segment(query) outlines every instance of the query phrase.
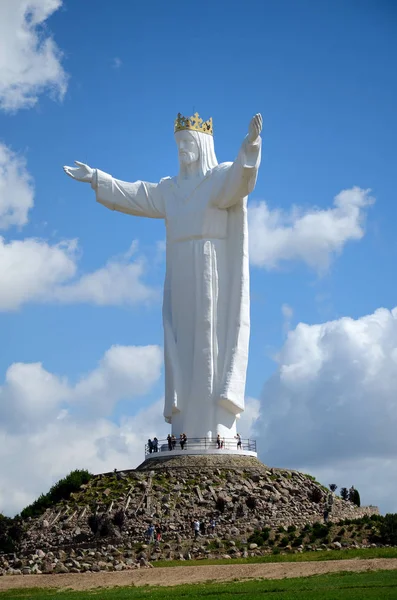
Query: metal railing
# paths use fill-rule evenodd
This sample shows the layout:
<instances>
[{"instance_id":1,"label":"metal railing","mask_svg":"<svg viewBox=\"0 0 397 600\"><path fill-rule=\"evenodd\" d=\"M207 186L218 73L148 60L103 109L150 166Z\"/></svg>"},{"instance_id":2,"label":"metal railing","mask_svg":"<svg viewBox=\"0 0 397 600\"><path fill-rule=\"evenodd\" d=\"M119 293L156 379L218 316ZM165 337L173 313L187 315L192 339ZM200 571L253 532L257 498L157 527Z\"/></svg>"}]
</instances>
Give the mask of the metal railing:
<instances>
[{"instance_id":1,"label":"metal railing","mask_svg":"<svg viewBox=\"0 0 397 600\"><path fill-rule=\"evenodd\" d=\"M256 452L256 440L237 438L221 438L221 440L205 438L189 438L184 442L178 438L174 440L163 439L151 441L153 445L145 444L145 456L166 452L181 451L198 451L219 450L219 452L230 450L251 451Z\"/></svg>"}]
</instances>

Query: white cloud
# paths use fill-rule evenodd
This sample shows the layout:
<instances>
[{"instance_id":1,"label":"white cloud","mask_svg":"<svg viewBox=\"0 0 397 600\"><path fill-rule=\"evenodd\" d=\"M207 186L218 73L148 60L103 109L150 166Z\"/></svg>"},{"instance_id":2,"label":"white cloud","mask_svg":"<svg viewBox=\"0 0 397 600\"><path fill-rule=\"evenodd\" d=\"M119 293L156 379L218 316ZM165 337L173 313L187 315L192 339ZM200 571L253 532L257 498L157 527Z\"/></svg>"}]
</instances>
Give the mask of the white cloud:
<instances>
[{"instance_id":1,"label":"white cloud","mask_svg":"<svg viewBox=\"0 0 397 600\"><path fill-rule=\"evenodd\" d=\"M296 206L288 213L277 210L270 210L265 202L254 204L249 211L250 239L250 258L253 265L270 269L278 267L283 261L292 260L300 260L306 263L309 267L322 271L328 267L333 256L341 252L343 247L348 241L362 239L364 232L365 208L375 201L369 196L370 190L364 190L357 187L341 191L334 199L334 207L324 210L314 208L305 212Z\"/></svg>"},{"instance_id":2,"label":"white cloud","mask_svg":"<svg viewBox=\"0 0 397 600\"><path fill-rule=\"evenodd\" d=\"M131 262L124 257L109 260L105 266L93 272L82 276L77 281L57 287L51 293L52 298L62 303L77 303L86 302L102 306L111 305L130 305L148 301L156 297L156 291L142 282L145 271L145 261L141 258L136 259L135 262Z\"/></svg>"},{"instance_id":3,"label":"white cloud","mask_svg":"<svg viewBox=\"0 0 397 600\"><path fill-rule=\"evenodd\" d=\"M118 57L114 57L112 63L112 67L116 70L118 70L122 65L122 60Z\"/></svg>"},{"instance_id":4,"label":"white cloud","mask_svg":"<svg viewBox=\"0 0 397 600\"><path fill-rule=\"evenodd\" d=\"M245 411L241 414L240 418L237 422L237 429L243 439L248 439L253 437L253 427L259 416L260 410L260 400L250 397L246 397L245 400Z\"/></svg>"},{"instance_id":5,"label":"white cloud","mask_svg":"<svg viewBox=\"0 0 397 600\"><path fill-rule=\"evenodd\" d=\"M261 405L261 416L255 427L266 463L293 468L303 468L315 473L325 473L338 484L344 486L354 484L360 489L365 503L379 501L382 510L397 510L397 484L388 484L390 461L397 460L397 395L397 307L391 311L381 308L374 313L355 320L347 317L317 325L300 324L290 332L280 353L278 371L265 383ZM384 489L380 486L375 490L372 482L376 479L384 482ZM390 496L390 485L394 491Z\"/></svg>"},{"instance_id":6,"label":"white cloud","mask_svg":"<svg viewBox=\"0 0 397 600\"><path fill-rule=\"evenodd\" d=\"M52 483L74 468L87 468L94 472L103 472L118 468L132 468L144 460L144 444L148 436L164 437L167 427L162 416L162 400L140 411L134 417L124 417L119 425L108 418L118 400L131 399L148 392L160 376L162 357L161 349L156 346L138 347L114 346L107 351L97 367L74 384L65 378L48 372L40 363L30 364L12 364L7 371L4 385L0 389L0 460L2 467L0 474L0 512L11 514L19 511L43 492L47 492ZM77 410L83 405L84 411Z\"/></svg>"},{"instance_id":7,"label":"white cloud","mask_svg":"<svg viewBox=\"0 0 397 600\"><path fill-rule=\"evenodd\" d=\"M0 109L11 112L32 107L37 101L40 94L48 90L52 96L62 99L67 87L67 77L60 62L62 57L61 52L45 27L45 22L62 4L62 0L1 0L0 9Z\"/></svg>"},{"instance_id":8,"label":"white cloud","mask_svg":"<svg viewBox=\"0 0 397 600\"><path fill-rule=\"evenodd\" d=\"M33 206L34 191L32 179L26 169L26 164L24 159L13 152L6 146L0 142L0 229L6 230L11 226L24 226L28 221L28 212Z\"/></svg>"},{"instance_id":9,"label":"white cloud","mask_svg":"<svg viewBox=\"0 0 397 600\"><path fill-rule=\"evenodd\" d=\"M134 347L118 346L112 346L105 354L98 367L87 376L83 377L76 385L74 391L75 402L85 405L85 410L95 410L97 415L109 415L118 399L127 398L133 389L135 395L142 395L148 391L148 382L153 383L153 378L158 379L162 363L162 354L157 346Z\"/></svg>"},{"instance_id":10,"label":"white cloud","mask_svg":"<svg viewBox=\"0 0 397 600\"><path fill-rule=\"evenodd\" d=\"M141 257L131 261L131 249L123 256L112 259L104 266L95 271L77 277L78 259L77 240L70 240L51 245L44 240L31 238L7 242L0 236L0 311L18 310L23 304L30 302L49 303L47 302L70 303L84 302L100 305L132 305L157 298L157 291L142 282L145 263Z\"/></svg>"},{"instance_id":11,"label":"white cloud","mask_svg":"<svg viewBox=\"0 0 397 600\"><path fill-rule=\"evenodd\" d=\"M0 311L15 310L27 302L48 300L57 286L63 282L72 278L76 272L76 242L72 240L58 244L50 245L42 240L30 238L22 240L14 240L8 243L0 236Z\"/></svg>"},{"instance_id":12,"label":"white cloud","mask_svg":"<svg viewBox=\"0 0 397 600\"><path fill-rule=\"evenodd\" d=\"M293 311L292 307L285 303L281 306L281 310L283 318L283 332L286 333L289 331L291 324L291 320L293 316Z\"/></svg>"}]
</instances>

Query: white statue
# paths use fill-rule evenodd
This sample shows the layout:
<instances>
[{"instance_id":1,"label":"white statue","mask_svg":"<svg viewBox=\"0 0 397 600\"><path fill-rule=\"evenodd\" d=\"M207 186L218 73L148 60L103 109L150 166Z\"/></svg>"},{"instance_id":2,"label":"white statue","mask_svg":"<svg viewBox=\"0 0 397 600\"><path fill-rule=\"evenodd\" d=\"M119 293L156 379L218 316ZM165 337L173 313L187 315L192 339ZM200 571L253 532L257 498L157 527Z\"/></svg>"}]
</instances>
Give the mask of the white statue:
<instances>
[{"instance_id":1,"label":"white statue","mask_svg":"<svg viewBox=\"0 0 397 600\"><path fill-rule=\"evenodd\" d=\"M165 374L165 420L172 425L172 434L186 433L187 437L232 438L236 435L236 419L243 410L250 329L247 212L247 196L254 188L260 163L262 119L260 113L254 116L235 162L218 164L214 150L212 118L204 123L197 113L192 117L185 118L179 114L175 122L175 138L178 149L180 168L178 176L164 178L157 184L139 181L132 183L121 181L108 174L76 161L77 168L64 167L65 172L74 179L90 183L96 194L97 201L110 209L136 216L164 218L166 226L166 270L163 304Z\"/></svg>"}]
</instances>

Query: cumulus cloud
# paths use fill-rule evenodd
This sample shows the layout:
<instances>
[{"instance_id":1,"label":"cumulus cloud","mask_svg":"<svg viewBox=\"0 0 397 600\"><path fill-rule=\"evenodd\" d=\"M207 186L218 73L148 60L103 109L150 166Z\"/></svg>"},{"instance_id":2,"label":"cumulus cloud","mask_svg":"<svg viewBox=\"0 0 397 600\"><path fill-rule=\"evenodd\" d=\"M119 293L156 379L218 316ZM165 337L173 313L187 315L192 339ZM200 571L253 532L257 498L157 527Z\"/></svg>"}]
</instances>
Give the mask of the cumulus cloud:
<instances>
[{"instance_id":1,"label":"cumulus cloud","mask_svg":"<svg viewBox=\"0 0 397 600\"><path fill-rule=\"evenodd\" d=\"M75 275L77 267L76 262L77 241L72 240L52 245L43 240L31 238L20 240L14 240L7 243L4 238L0 237L0 310L5 311L18 309L25 303L35 301L48 301L59 284L70 279Z\"/></svg>"},{"instance_id":2,"label":"cumulus cloud","mask_svg":"<svg viewBox=\"0 0 397 600\"><path fill-rule=\"evenodd\" d=\"M5 111L14 112L20 109L32 107L37 101L40 94L48 90L53 97L62 99L67 87L67 77L61 64L61 52L45 27L45 23L50 16L62 6L62 0L1 0L0 9L0 108Z\"/></svg>"},{"instance_id":3,"label":"cumulus cloud","mask_svg":"<svg viewBox=\"0 0 397 600\"><path fill-rule=\"evenodd\" d=\"M364 190L358 187L341 191L334 199L334 207L323 210L315 208L306 211L294 206L289 213L278 210L270 210L265 202L254 204L249 211L250 237L250 258L253 265L270 269L277 268L283 261L294 260L300 260L304 262L310 267L318 271L322 271L328 267L333 256L339 253L347 242L361 239L364 234L365 209L375 201L369 195L370 190Z\"/></svg>"},{"instance_id":4,"label":"cumulus cloud","mask_svg":"<svg viewBox=\"0 0 397 600\"><path fill-rule=\"evenodd\" d=\"M138 258L132 263L129 251L125 256L109 260L106 265L91 273L83 275L76 281L56 287L51 292L51 298L62 303L81 303L86 302L101 306L112 305L130 305L148 301L155 298L157 294L155 290L151 288L142 281L145 271L145 262L143 258Z\"/></svg>"},{"instance_id":5,"label":"cumulus cloud","mask_svg":"<svg viewBox=\"0 0 397 600\"><path fill-rule=\"evenodd\" d=\"M389 477L387 463L397 459L397 438L395 434L397 423L397 308L390 311L382 307L373 313L355 320L347 317L317 325L300 324L290 333L278 356L279 363L277 371L265 384L261 401L261 416L255 425L256 436L260 437L263 456L268 464L307 469L317 473L323 473L341 485L361 485L365 502L379 501L383 510L397 510L397 487L389 497L386 484ZM385 488L375 494L372 485L373 475L378 470L377 480L384 478Z\"/></svg>"},{"instance_id":6,"label":"cumulus cloud","mask_svg":"<svg viewBox=\"0 0 397 600\"><path fill-rule=\"evenodd\" d=\"M11 514L19 511L43 492L47 491L52 483L74 468L87 468L94 472L102 472L120 468L132 468L144 459L144 443L149 436L163 437L167 427L162 416L162 401L158 402L140 411L134 416L125 417L117 424L109 418L115 405L121 399L133 399L148 392L160 376L162 361L162 350L156 346L137 347L131 346L113 346L105 354L95 369L83 376L76 384L66 378L49 372L39 363L15 363L7 370L4 383L0 390L0 461L2 465L0 476L0 512ZM86 410L79 410L83 405Z\"/></svg>"},{"instance_id":7,"label":"cumulus cloud","mask_svg":"<svg viewBox=\"0 0 397 600\"><path fill-rule=\"evenodd\" d=\"M253 437L253 428L259 416L260 410L260 402L258 399L250 397L245 398L245 409L237 422L237 429L243 439L248 439Z\"/></svg>"},{"instance_id":8,"label":"cumulus cloud","mask_svg":"<svg viewBox=\"0 0 397 600\"><path fill-rule=\"evenodd\" d=\"M0 311L15 311L28 302L89 303L100 305L132 305L157 298L157 291L145 284L142 280L145 270L145 261L138 257L132 260L130 250L123 256L110 259L106 265L92 272L78 276L78 261L79 257L77 240L69 240L56 244L52 244L40 239L29 238L7 242L0 236Z\"/></svg>"},{"instance_id":9,"label":"cumulus cloud","mask_svg":"<svg viewBox=\"0 0 397 600\"><path fill-rule=\"evenodd\" d=\"M73 395L75 403L84 404L87 410L95 410L96 414L109 415L114 405L119 399L126 398L133 390L135 395L142 395L148 391L148 381L150 385L159 377L162 361L162 354L157 346L134 347L118 346L112 346L105 354L98 367L87 376L83 377L75 386Z\"/></svg>"},{"instance_id":10,"label":"cumulus cloud","mask_svg":"<svg viewBox=\"0 0 397 600\"><path fill-rule=\"evenodd\" d=\"M12 226L24 226L28 221L28 215L29 211L33 206L34 192L32 180L26 168L26 164L24 158L19 156L6 146L0 142L0 229L5 230Z\"/></svg>"}]
</instances>

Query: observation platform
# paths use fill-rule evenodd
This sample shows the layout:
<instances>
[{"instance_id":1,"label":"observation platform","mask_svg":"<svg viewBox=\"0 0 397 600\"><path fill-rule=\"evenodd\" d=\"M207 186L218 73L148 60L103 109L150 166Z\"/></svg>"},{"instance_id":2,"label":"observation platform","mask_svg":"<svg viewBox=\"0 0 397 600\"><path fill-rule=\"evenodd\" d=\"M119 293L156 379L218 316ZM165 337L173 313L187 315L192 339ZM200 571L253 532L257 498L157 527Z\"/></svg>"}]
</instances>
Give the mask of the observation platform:
<instances>
[{"instance_id":1,"label":"observation platform","mask_svg":"<svg viewBox=\"0 0 397 600\"><path fill-rule=\"evenodd\" d=\"M167 458L174 456L198 455L232 455L257 457L256 440L240 438L241 444L237 438L222 438L219 445L217 439L212 440L208 438L188 438L186 442L182 445L180 439L176 439L173 444L166 439L157 440L157 444L155 443L150 449L149 444L145 444L145 460Z\"/></svg>"}]
</instances>

